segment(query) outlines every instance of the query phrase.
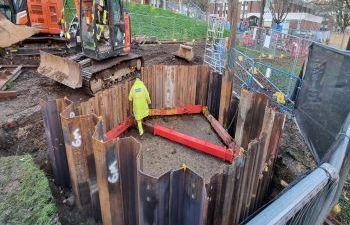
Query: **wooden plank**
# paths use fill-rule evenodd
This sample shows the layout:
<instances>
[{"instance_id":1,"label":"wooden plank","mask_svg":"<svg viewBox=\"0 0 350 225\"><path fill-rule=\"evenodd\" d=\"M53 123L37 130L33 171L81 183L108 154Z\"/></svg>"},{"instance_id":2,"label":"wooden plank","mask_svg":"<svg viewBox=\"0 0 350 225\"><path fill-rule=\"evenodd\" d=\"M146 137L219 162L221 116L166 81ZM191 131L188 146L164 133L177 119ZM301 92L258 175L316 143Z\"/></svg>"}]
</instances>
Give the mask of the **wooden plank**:
<instances>
[{"instance_id":1,"label":"wooden plank","mask_svg":"<svg viewBox=\"0 0 350 225\"><path fill-rule=\"evenodd\" d=\"M15 91L0 91L0 101L6 100L13 99L17 97L17 92Z\"/></svg>"},{"instance_id":2,"label":"wooden plank","mask_svg":"<svg viewBox=\"0 0 350 225\"><path fill-rule=\"evenodd\" d=\"M7 84L12 81L16 80L17 78L21 73L21 71L23 67L24 66L20 65L18 66L12 71L10 76L6 76L8 77L3 81L5 82L1 82L0 91L5 91L7 88L6 84Z\"/></svg>"}]
</instances>

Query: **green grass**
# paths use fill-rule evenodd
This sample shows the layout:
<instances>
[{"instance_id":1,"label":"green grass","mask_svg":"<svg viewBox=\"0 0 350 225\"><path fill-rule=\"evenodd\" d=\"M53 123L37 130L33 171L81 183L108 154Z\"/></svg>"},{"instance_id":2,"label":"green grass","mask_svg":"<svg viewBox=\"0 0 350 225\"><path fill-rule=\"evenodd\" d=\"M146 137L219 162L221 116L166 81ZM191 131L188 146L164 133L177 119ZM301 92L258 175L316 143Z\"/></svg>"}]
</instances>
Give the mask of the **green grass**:
<instances>
[{"instance_id":1,"label":"green grass","mask_svg":"<svg viewBox=\"0 0 350 225\"><path fill-rule=\"evenodd\" d=\"M151 6L138 4L129 3L125 5L126 10L131 13L131 27L132 35L137 35L154 36L161 40L186 40L190 41L194 39L202 39L206 37L206 30L207 26L206 22L194 19L178 13L166 10Z\"/></svg>"},{"instance_id":2,"label":"green grass","mask_svg":"<svg viewBox=\"0 0 350 225\"><path fill-rule=\"evenodd\" d=\"M124 3L124 10L131 13L131 31L133 36L137 35L148 36L154 36L161 40L184 40L189 41L203 39L206 37L206 33L207 23L178 13L147 5L128 3ZM76 10L75 9L74 0L65 0L64 6L66 21L70 22L75 15Z\"/></svg>"},{"instance_id":3,"label":"green grass","mask_svg":"<svg viewBox=\"0 0 350 225\"><path fill-rule=\"evenodd\" d=\"M350 202L349 197L350 199L350 174L349 172L347 180L344 186L342 193L340 197L339 202L341 209L341 211L339 215L340 218L342 223L348 225L350 225Z\"/></svg>"},{"instance_id":4,"label":"green grass","mask_svg":"<svg viewBox=\"0 0 350 225\"><path fill-rule=\"evenodd\" d=\"M64 0L64 9L65 19L68 25L70 23L75 16L76 14L76 9L75 5L74 0Z\"/></svg>"},{"instance_id":5,"label":"green grass","mask_svg":"<svg viewBox=\"0 0 350 225\"><path fill-rule=\"evenodd\" d=\"M57 216L57 209L52 197L48 181L45 175L35 164L31 156L29 155L24 155L22 156L13 156L0 158L0 197L1 201L0 208L0 224L28 224L47 225L54 224L54 221Z\"/></svg>"}]
</instances>

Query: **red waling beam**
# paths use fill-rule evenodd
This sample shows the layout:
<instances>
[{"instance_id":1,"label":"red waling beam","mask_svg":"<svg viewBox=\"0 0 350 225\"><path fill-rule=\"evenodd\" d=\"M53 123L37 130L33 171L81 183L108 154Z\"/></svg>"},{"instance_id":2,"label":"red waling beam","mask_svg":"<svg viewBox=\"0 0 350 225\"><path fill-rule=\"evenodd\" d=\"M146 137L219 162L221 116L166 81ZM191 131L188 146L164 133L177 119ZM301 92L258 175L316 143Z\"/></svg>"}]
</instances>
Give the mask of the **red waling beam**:
<instances>
[{"instance_id":1,"label":"red waling beam","mask_svg":"<svg viewBox=\"0 0 350 225\"><path fill-rule=\"evenodd\" d=\"M150 109L150 116L161 116L172 115L191 114L197 114L202 112L202 105L189 105L184 107L180 107L169 109Z\"/></svg>"},{"instance_id":2,"label":"red waling beam","mask_svg":"<svg viewBox=\"0 0 350 225\"><path fill-rule=\"evenodd\" d=\"M213 144L207 141L201 140L187 135L168 128L161 126L157 124L154 124L153 129L154 127L154 135L157 135L168 139L181 144L185 145L189 147L206 153L215 156L224 160L225 161L232 163L233 159L233 153L231 150L224 147Z\"/></svg>"},{"instance_id":3,"label":"red waling beam","mask_svg":"<svg viewBox=\"0 0 350 225\"><path fill-rule=\"evenodd\" d=\"M116 127L109 131L105 134L105 141L109 141L119 136L124 132L130 127L132 126L133 122L134 121L132 117L128 117L120 123L119 126Z\"/></svg>"}]
</instances>

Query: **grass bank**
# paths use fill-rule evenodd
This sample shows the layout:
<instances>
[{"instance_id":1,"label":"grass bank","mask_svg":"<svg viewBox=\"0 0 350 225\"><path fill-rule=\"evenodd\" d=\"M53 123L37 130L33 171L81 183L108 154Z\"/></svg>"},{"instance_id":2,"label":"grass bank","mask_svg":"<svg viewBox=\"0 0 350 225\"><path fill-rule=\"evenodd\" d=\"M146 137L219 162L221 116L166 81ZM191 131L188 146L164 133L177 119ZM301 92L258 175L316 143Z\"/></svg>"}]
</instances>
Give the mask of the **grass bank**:
<instances>
[{"instance_id":1,"label":"grass bank","mask_svg":"<svg viewBox=\"0 0 350 225\"><path fill-rule=\"evenodd\" d=\"M202 21L189 17L185 15L151 6L139 4L128 3L124 7L131 13L131 30L133 35L155 36L160 40L185 40L202 39L206 37L206 30L207 26L206 22Z\"/></svg>"},{"instance_id":2,"label":"grass bank","mask_svg":"<svg viewBox=\"0 0 350 225\"><path fill-rule=\"evenodd\" d=\"M131 3L126 3L124 6L124 10L129 12L131 17L131 31L133 36L137 35L148 36L154 36L161 40L183 40L190 41L200 39L204 39L206 36L206 31L207 25L205 21L198 20L169 10L166 10L147 5ZM64 8L67 21L72 21L76 11L73 0L69 0L65 2Z\"/></svg>"},{"instance_id":3,"label":"grass bank","mask_svg":"<svg viewBox=\"0 0 350 225\"><path fill-rule=\"evenodd\" d=\"M31 156L29 155L24 155L20 156L12 156L0 158L0 197L1 201L0 208L0 224L16 224L21 225L30 224L45 225L56 224L57 216L57 209L50 191L48 180L45 175L35 164Z\"/></svg>"}]
</instances>

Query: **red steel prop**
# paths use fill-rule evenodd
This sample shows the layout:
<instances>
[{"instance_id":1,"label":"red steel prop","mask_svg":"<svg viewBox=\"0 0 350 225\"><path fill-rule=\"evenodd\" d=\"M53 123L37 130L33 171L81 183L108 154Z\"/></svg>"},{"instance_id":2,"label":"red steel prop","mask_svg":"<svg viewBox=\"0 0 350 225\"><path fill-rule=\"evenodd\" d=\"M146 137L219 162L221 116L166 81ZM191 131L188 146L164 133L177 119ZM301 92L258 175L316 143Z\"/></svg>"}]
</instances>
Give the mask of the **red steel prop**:
<instances>
[{"instance_id":1,"label":"red steel prop","mask_svg":"<svg viewBox=\"0 0 350 225\"><path fill-rule=\"evenodd\" d=\"M211 155L215 156L224 160L225 161L232 163L233 159L233 151L224 147L216 145L213 144L207 141L201 140L187 135L168 128L162 126L157 124L156 123L153 127L154 133L152 134L157 135L163 137L176 142L201 151Z\"/></svg>"},{"instance_id":2,"label":"red steel prop","mask_svg":"<svg viewBox=\"0 0 350 225\"><path fill-rule=\"evenodd\" d=\"M127 130L127 129L133 125L134 121L133 117L129 116L131 117L128 117L123 121L120 123L120 125L107 132L105 135L105 141L109 141L117 137Z\"/></svg>"},{"instance_id":3,"label":"red steel prop","mask_svg":"<svg viewBox=\"0 0 350 225\"><path fill-rule=\"evenodd\" d=\"M162 116L173 115L192 114L198 114L202 112L202 105L189 105L185 107L179 107L171 109L150 109L149 117L150 116Z\"/></svg>"},{"instance_id":4,"label":"red steel prop","mask_svg":"<svg viewBox=\"0 0 350 225\"><path fill-rule=\"evenodd\" d=\"M170 140L184 145L189 147L220 158L228 162L232 163L233 159L238 153L233 140L227 132L214 117L210 115L206 107L199 105L190 105L185 107L180 107L172 109L150 109L150 116L162 116L173 115L192 114L196 114L203 113L214 129L220 137L229 148L224 147L213 144L210 142L193 137L176 131L162 126L157 124L153 125L148 123L143 123L147 131L151 132L156 135L166 138ZM109 131L105 134L105 141L109 141L119 136L135 123L134 119L130 116L120 123L120 125L113 129Z\"/></svg>"}]
</instances>

